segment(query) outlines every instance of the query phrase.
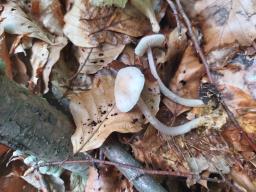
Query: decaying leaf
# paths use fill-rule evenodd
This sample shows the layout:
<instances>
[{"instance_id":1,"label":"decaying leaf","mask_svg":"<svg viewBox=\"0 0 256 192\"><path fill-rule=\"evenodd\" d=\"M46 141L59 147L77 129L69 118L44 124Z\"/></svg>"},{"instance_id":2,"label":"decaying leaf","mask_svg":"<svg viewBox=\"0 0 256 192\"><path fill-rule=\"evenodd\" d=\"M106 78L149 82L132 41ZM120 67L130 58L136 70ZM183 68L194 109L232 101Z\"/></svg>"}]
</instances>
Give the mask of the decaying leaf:
<instances>
[{"instance_id":1,"label":"decaying leaf","mask_svg":"<svg viewBox=\"0 0 256 192\"><path fill-rule=\"evenodd\" d=\"M141 120L141 115L138 111L134 111L129 113L121 113L116 109L114 99L114 78L109 72L104 70L100 73L96 74L92 86L91 90L82 92L77 94L70 95L70 109L77 127L76 131L71 139L73 144L73 151L76 152L81 149L81 151L86 151L100 147L109 134L115 131L120 132L136 132L140 130Z\"/></svg>"},{"instance_id":2,"label":"decaying leaf","mask_svg":"<svg viewBox=\"0 0 256 192\"><path fill-rule=\"evenodd\" d=\"M49 54L48 59L45 65L43 72L43 77L45 89L44 88L44 93L47 93L49 90L48 85L49 81L49 77L52 69L54 65L59 59L61 50L67 45L67 39L64 37L58 36L60 37L56 37L55 41L55 45L52 45L49 49Z\"/></svg>"},{"instance_id":3,"label":"decaying leaf","mask_svg":"<svg viewBox=\"0 0 256 192\"><path fill-rule=\"evenodd\" d=\"M85 191L94 192L100 191L109 192L116 192L120 191L133 192L133 188L131 183L130 183L125 179L124 179L122 175L119 171L112 167L103 167L97 171L94 166L89 168L88 178L86 186Z\"/></svg>"},{"instance_id":4,"label":"decaying leaf","mask_svg":"<svg viewBox=\"0 0 256 192\"><path fill-rule=\"evenodd\" d=\"M113 19L112 25L109 26L109 30L121 33L126 34L133 37L138 37L143 35L146 34L151 31L151 27L149 22L147 18L137 10L128 3L125 9L118 9L115 11L115 15Z\"/></svg>"},{"instance_id":5,"label":"decaying leaf","mask_svg":"<svg viewBox=\"0 0 256 192\"><path fill-rule=\"evenodd\" d=\"M30 37L36 38L46 42L52 45L52 41L50 39L49 34L48 34L41 29L37 24L28 17L18 5L13 2L9 1L9 2L4 4L4 10L1 15L2 18L4 18L1 24L4 28L5 32L12 34L19 34L17 35L25 34Z\"/></svg>"},{"instance_id":6,"label":"decaying leaf","mask_svg":"<svg viewBox=\"0 0 256 192\"><path fill-rule=\"evenodd\" d=\"M130 38L130 37L126 35L135 36L140 36L144 34L149 31L150 27L149 22L144 22L145 18L138 13L135 9L130 6L124 9L109 7L103 7L101 8L92 6L88 0L75 0L72 9L68 12L66 14L64 18L65 22L65 25L63 30L65 35L77 46L84 47L97 47L101 43L106 42L115 45L119 43L124 44L128 43Z\"/></svg>"},{"instance_id":7,"label":"decaying leaf","mask_svg":"<svg viewBox=\"0 0 256 192\"><path fill-rule=\"evenodd\" d=\"M118 111L115 105L114 94L114 79L113 74L106 70L103 70L98 72L94 78L92 86L90 90L70 95L70 109L77 127L76 131L71 139L73 144L73 151L76 152L79 150L86 151L100 147L107 137L113 132L119 132L124 133L137 132L141 130L141 126L144 121L142 115L138 109L135 109L128 113L122 113ZM149 105L154 109L158 109L158 105L156 108L156 103L153 102L153 107L151 102ZM155 96L152 93L152 100Z\"/></svg>"},{"instance_id":8,"label":"decaying leaf","mask_svg":"<svg viewBox=\"0 0 256 192\"><path fill-rule=\"evenodd\" d=\"M192 157L187 160L190 167L193 172L201 173L202 171L207 170L213 173L220 173L227 174L230 172L230 168L229 165L224 156L218 156L206 157L202 155L201 155L197 157Z\"/></svg>"},{"instance_id":9,"label":"decaying leaf","mask_svg":"<svg viewBox=\"0 0 256 192\"><path fill-rule=\"evenodd\" d=\"M12 71L13 69L11 61L9 56L7 47L6 43L6 39L3 27L0 24L0 58L5 65L5 73L9 79L12 79L13 76Z\"/></svg>"},{"instance_id":10,"label":"decaying leaf","mask_svg":"<svg viewBox=\"0 0 256 192\"><path fill-rule=\"evenodd\" d=\"M117 45L112 45L104 43L101 47L97 48L85 48L77 47L75 51L75 55L80 65L78 69L79 73L87 75L88 74L93 74L95 73L104 67L105 67L119 56L119 55L123 50L125 46L121 44Z\"/></svg>"},{"instance_id":11,"label":"decaying leaf","mask_svg":"<svg viewBox=\"0 0 256 192\"><path fill-rule=\"evenodd\" d=\"M250 83L248 85L248 79L252 80L250 76L253 72L255 65L253 61L251 62L245 59L241 59L242 55L241 55L236 59L230 61L228 66L220 69L216 72L215 78L223 95L225 101L230 109L234 114L244 129L247 133L256 134L256 125L255 127L256 119L256 113L253 111L256 107L256 102L253 96L253 90Z\"/></svg>"},{"instance_id":12,"label":"decaying leaf","mask_svg":"<svg viewBox=\"0 0 256 192\"><path fill-rule=\"evenodd\" d=\"M62 28L64 24L64 16L62 10L62 6L59 0L12 0L14 1L27 13L28 13L34 17L37 21L52 33L56 35L60 35L63 34L62 29Z\"/></svg>"},{"instance_id":13,"label":"decaying leaf","mask_svg":"<svg viewBox=\"0 0 256 192\"><path fill-rule=\"evenodd\" d=\"M198 98L198 93L201 80L204 74L204 67L199 61L198 57L196 57L195 53L192 46L189 46L186 50L184 54L178 69L175 74L170 83L170 87L172 91L176 92L179 96L181 96L185 98ZM164 102L168 109L172 111L174 115L175 114L178 115L188 110L188 108L184 106L180 106L173 102L167 99L164 99Z\"/></svg>"},{"instance_id":14,"label":"decaying leaf","mask_svg":"<svg viewBox=\"0 0 256 192\"><path fill-rule=\"evenodd\" d=\"M38 42L35 42L32 48L32 55L30 60L32 67L32 73L31 82L35 85L37 84L38 78L42 72L43 70L43 68L47 61L49 56L48 44L44 42L40 41L36 41Z\"/></svg>"},{"instance_id":15,"label":"decaying leaf","mask_svg":"<svg viewBox=\"0 0 256 192\"><path fill-rule=\"evenodd\" d=\"M207 52L214 48L220 47L224 45L235 43L236 40L239 44L243 46L247 46L251 45L253 41L256 37L256 26L255 28L256 21L256 17L255 13L256 9L256 5L254 0L229 0L225 1L217 0L201 0L195 3L195 9L198 14L202 19L202 26L205 42L205 51Z\"/></svg>"},{"instance_id":16,"label":"decaying leaf","mask_svg":"<svg viewBox=\"0 0 256 192\"><path fill-rule=\"evenodd\" d=\"M236 168L237 169L232 169L231 175L234 180L242 189L247 191L249 192L253 192L256 190L255 177L254 180L251 180L251 178L249 178L246 172L244 171L246 170L239 170Z\"/></svg>"},{"instance_id":17,"label":"decaying leaf","mask_svg":"<svg viewBox=\"0 0 256 192\"><path fill-rule=\"evenodd\" d=\"M40 2L39 6L40 12L40 20L47 29L52 33L59 35L63 34L62 28L64 24L64 16L62 12L62 8L60 3L59 0L49 0L47 1L38 1ZM34 2L33 0L32 2Z\"/></svg>"}]
</instances>

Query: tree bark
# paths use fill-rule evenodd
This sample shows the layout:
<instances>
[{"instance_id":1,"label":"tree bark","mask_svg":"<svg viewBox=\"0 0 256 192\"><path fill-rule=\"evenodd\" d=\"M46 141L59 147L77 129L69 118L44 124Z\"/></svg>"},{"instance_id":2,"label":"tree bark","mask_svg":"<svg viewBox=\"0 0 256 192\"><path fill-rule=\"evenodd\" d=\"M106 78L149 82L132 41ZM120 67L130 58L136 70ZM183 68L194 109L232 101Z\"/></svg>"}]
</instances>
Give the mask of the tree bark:
<instances>
[{"instance_id":1,"label":"tree bark","mask_svg":"<svg viewBox=\"0 0 256 192\"><path fill-rule=\"evenodd\" d=\"M52 106L42 97L33 95L27 90L14 82L9 80L4 76L0 74L0 85L1 89L0 94L0 142L9 146L15 149L19 149L23 151L27 151L43 160L50 161L63 160L72 154L72 150L71 137L74 127L71 121L61 112Z\"/></svg>"}]
</instances>

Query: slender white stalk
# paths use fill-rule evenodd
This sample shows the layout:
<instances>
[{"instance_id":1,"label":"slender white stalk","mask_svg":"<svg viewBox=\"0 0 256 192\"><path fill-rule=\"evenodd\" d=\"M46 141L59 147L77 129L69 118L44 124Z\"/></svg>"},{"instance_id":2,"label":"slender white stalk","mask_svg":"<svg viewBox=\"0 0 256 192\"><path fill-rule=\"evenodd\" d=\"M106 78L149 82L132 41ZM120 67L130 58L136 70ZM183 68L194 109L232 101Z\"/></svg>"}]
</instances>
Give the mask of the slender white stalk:
<instances>
[{"instance_id":1,"label":"slender white stalk","mask_svg":"<svg viewBox=\"0 0 256 192\"><path fill-rule=\"evenodd\" d=\"M191 99L183 98L177 95L167 88L162 81L159 76L157 72L153 57L152 51L150 47L149 47L147 51L149 66L152 74L157 80L159 84L160 89L163 94L164 95L171 100L179 104L190 107L200 107L204 105L203 101L198 99Z\"/></svg>"},{"instance_id":2,"label":"slender white stalk","mask_svg":"<svg viewBox=\"0 0 256 192\"><path fill-rule=\"evenodd\" d=\"M158 120L151 112L143 100L142 101L141 97L137 103L137 105L143 114L149 122L155 128L162 133L168 135L175 136L184 134L189 132L193 129L204 125L208 122L208 117L206 116L199 117L186 123L185 124L173 127L171 127L167 126Z\"/></svg>"}]
</instances>

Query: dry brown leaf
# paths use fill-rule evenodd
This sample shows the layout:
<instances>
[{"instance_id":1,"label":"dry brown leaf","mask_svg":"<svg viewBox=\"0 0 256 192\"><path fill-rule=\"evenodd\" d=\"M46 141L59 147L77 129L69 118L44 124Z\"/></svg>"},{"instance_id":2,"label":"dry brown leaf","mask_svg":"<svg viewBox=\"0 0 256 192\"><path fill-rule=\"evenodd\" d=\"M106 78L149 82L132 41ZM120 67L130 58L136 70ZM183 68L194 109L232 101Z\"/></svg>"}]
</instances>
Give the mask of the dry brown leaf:
<instances>
[{"instance_id":1,"label":"dry brown leaf","mask_svg":"<svg viewBox=\"0 0 256 192\"><path fill-rule=\"evenodd\" d=\"M252 137L255 138L256 130L256 115L255 111L256 107L256 102L253 96L254 91L251 86L252 84L247 82L253 81L255 63L250 61L243 57L243 55L238 55L237 59L233 59L233 61L229 61L230 64L226 67L218 70L215 76L215 80L218 84L220 90L221 90L224 99L229 108L234 114L241 125L247 133L252 134Z\"/></svg>"},{"instance_id":2,"label":"dry brown leaf","mask_svg":"<svg viewBox=\"0 0 256 192\"><path fill-rule=\"evenodd\" d=\"M6 39L3 27L0 24L0 59L4 62L5 66L5 73L8 78L11 79L13 78L12 69L13 71L12 67L13 69L12 65L8 51L6 43Z\"/></svg>"},{"instance_id":3,"label":"dry brown leaf","mask_svg":"<svg viewBox=\"0 0 256 192\"><path fill-rule=\"evenodd\" d=\"M253 41L256 37L256 26L255 28L256 21L256 17L255 13L256 9L256 4L254 0L230 0L226 1L216 0L203 0L196 2L195 7L197 14L201 17L202 21L202 27L205 40L205 51L207 52L214 48L217 48L227 44L231 44L237 41L240 45L245 46L251 45Z\"/></svg>"},{"instance_id":4,"label":"dry brown leaf","mask_svg":"<svg viewBox=\"0 0 256 192\"><path fill-rule=\"evenodd\" d=\"M91 47L96 47L102 43L106 42L113 45L120 44L126 44L130 42L130 36L140 36L151 30L151 26L145 17L143 16L136 10L130 6L124 9L109 7L94 7L90 4L89 0L75 0L72 9L68 12L66 14L64 18L65 22L64 30L64 34L77 46L90 48Z\"/></svg>"},{"instance_id":5,"label":"dry brown leaf","mask_svg":"<svg viewBox=\"0 0 256 192\"><path fill-rule=\"evenodd\" d=\"M254 138L256 135L256 113L252 111L248 110L249 109L255 109L256 107L256 101L247 93L243 90L239 88L229 84L221 84L226 88L222 91L223 97L224 99L229 108L235 115L237 119L240 123L244 130L248 133L254 134Z\"/></svg>"},{"instance_id":6,"label":"dry brown leaf","mask_svg":"<svg viewBox=\"0 0 256 192\"><path fill-rule=\"evenodd\" d=\"M243 170L232 169L231 176L236 183L237 184L248 192L255 192L256 190L255 177L252 181L248 176L247 173Z\"/></svg>"},{"instance_id":7,"label":"dry brown leaf","mask_svg":"<svg viewBox=\"0 0 256 192\"><path fill-rule=\"evenodd\" d=\"M255 58L253 64L253 65L249 67L246 71L244 78L245 82L246 83L251 94L254 99L256 99L256 77L255 79L256 75L256 65Z\"/></svg>"},{"instance_id":8,"label":"dry brown leaf","mask_svg":"<svg viewBox=\"0 0 256 192\"><path fill-rule=\"evenodd\" d=\"M118 60L124 64L127 65L134 65L135 61L135 59L134 48L130 45L126 45L123 51L120 55Z\"/></svg>"},{"instance_id":9,"label":"dry brown leaf","mask_svg":"<svg viewBox=\"0 0 256 192\"><path fill-rule=\"evenodd\" d=\"M107 192L118 192L122 191L129 192L133 192L133 188L132 184L128 180L123 178L122 174L119 171L112 167L108 167L104 166L97 170L93 167L89 167L88 177L86 185L85 191L92 192L96 192L100 191Z\"/></svg>"},{"instance_id":10,"label":"dry brown leaf","mask_svg":"<svg viewBox=\"0 0 256 192\"><path fill-rule=\"evenodd\" d=\"M188 165L184 160L182 156L183 155L179 153L176 148L171 146L169 142L159 136L157 130L155 129L151 126L149 126L143 137L143 138L134 141L131 145L135 158L139 160L141 162L152 165L155 168L160 168L164 170L169 170L188 171L189 169Z\"/></svg>"},{"instance_id":11,"label":"dry brown leaf","mask_svg":"<svg viewBox=\"0 0 256 192\"><path fill-rule=\"evenodd\" d=\"M41 74L43 70L43 68L47 61L49 56L48 44L44 42L40 41L38 41L34 43L32 47L32 54L30 60L30 62L32 66L32 76L30 81L35 85L37 84L38 79Z\"/></svg>"},{"instance_id":12,"label":"dry brown leaf","mask_svg":"<svg viewBox=\"0 0 256 192\"><path fill-rule=\"evenodd\" d=\"M105 140L112 132L116 131L125 133L126 132L136 132L140 130L141 121L141 115L138 111L134 111L129 113L120 113L115 106L113 88L114 90L114 79L112 75L108 71L104 70L98 73L97 73L93 81L92 88L88 91L81 92L77 94L73 94L69 96L71 101L70 104L70 109L77 127L76 131L71 139L73 144L73 152L76 152L82 148L81 151L86 151L100 147Z\"/></svg>"},{"instance_id":13,"label":"dry brown leaf","mask_svg":"<svg viewBox=\"0 0 256 192\"><path fill-rule=\"evenodd\" d=\"M198 94L201 78L203 77L204 73L204 66L200 63L198 58L196 55L192 46L189 46L186 50L184 54L181 62L178 69L175 74L170 83L170 86L171 90L178 94L180 96L187 98L198 98ZM168 109L173 112L173 114L177 115L177 116L184 112L188 110L188 108L184 106L181 106L167 99L164 99L164 102Z\"/></svg>"},{"instance_id":14,"label":"dry brown leaf","mask_svg":"<svg viewBox=\"0 0 256 192\"><path fill-rule=\"evenodd\" d=\"M75 51L75 56L77 59L80 65L78 70L80 74L85 74L85 75L89 74L93 74L105 67L119 56L119 55L123 50L125 46L125 45L120 44L116 45L112 45L104 43L98 48L85 48L77 47Z\"/></svg>"},{"instance_id":15,"label":"dry brown leaf","mask_svg":"<svg viewBox=\"0 0 256 192\"><path fill-rule=\"evenodd\" d=\"M98 72L94 78L91 89L87 91L80 92L76 94L75 93L69 96L70 100L70 109L77 127L76 131L71 139L73 144L73 151L76 152L81 149L81 151L86 151L94 149L100 147L108 136L113 132L129 133L133 132L137 132L141 130L141 126L144 122L143 116L140 111L136 108L130 112L126 113L123 113L118 110L115 105L114 94L114 78L110 71L106 70L103 70ZM149 85L155 89L151 94L151 100L148 95L147 100L148 101L156 100L152 103L152 102L147 103L154 113L158 108L160 99L159 88L154 81L154 85ZM147 89L147 84L144 88Z\"/></svg>"},{"instance_id":16,"label":"dry brown leaf","mask_svg":"<svg viewBox=\"0 0 256 192\"><path fill-rule=\"evenodd\" d=\"M10 148L2 144L0 144L0 156L1 156L7 152L9 149L10 151Z\"/></svg>"},{"instance_id":17,"label":"dry brown leaf","mask_svg":"<svg viewBox=\"0 0 256 192\"><path fill-rule=\"evenodd\" d=\"M114 9L105 7L103 8L94 7L90 4L89 0L75 0L73 6L70 11L66 13L65 18L64 16L65 25L63 30L65 35L69 38L74 45L82 47L98 47L99 43L103 43L108 35L109 35L107 31L105 31L106 26L111 22L111 18L113 13L114 13ZM110 38L114 38L112 34Z\"/></svg>"},{"instance_id":18,"label":"dry brown leaf","mask_svg":"<svg viewBox=\"0 0 256 192\"><path fill-rule=\"evenodd\" d=\"M14 64L14 70L15 68L14 73L15 71L14 76L14 80L18 83L22 84L26 84L28 82L29 78L28 74L27 73L27 68L24 62L16 55L15 56L13 60Z\"/></svg>"},{"instance_id":19,"label":"dry brown leaf","mask_svg":"<svg viewBox=\"0 0 256 192\"><path fill-rule=\"evenodd\" d=\"M15 0L18 5L26 12L28 12L38 21L47 29L52 33L56 34L57 35L62 35L63 33L62 28L64 24L64 16L62 10L62 5L61 5L59 0L29 0L23 1Z\"/></svg>"},{"instance_id":20,"label":"dry brown leaf","mask_svg":"<svg viewBox=\"0 0 256 192\"><path fill-rule=\"evenodd\" d=\"M151 26L148 19L142 14L132 6L128 3L124 9L117 9L115 12L115 16L113 21L113 25L109 27L109 30L121 33L126 34L133 37L138 37L146 34L151 31Z\"/></svg>"},{"instance_id":21,"label":"dry brown leaf","mask_svg":"<svg viewBox=\"0 0 256 192\"><path fill-rule=\"evenodd\" d=\"M24 191L24 190L28 192L36 192L37 190L22 179L17 176L11 175L7 175L9 176L1 177L0 180L1 184L0 189L0 191L7 192L11 192Z\"/></svg>"},{"instance_id":22,"label":"dry brown leaf","mask_svg":"<svg viewBox=\"0 0 256 192\"><path fill-rule=\"evenodd\" d=\"M49 49L49 55L43 71L43 77L45 89L44 88L44 93L47 93L49 90L48 85L49 81L49 77L52 69L54 65L59 59L61 50L67 45L67 39L64 37L58 36L60 37L56 37L55 41L55 45L50 46Z\"/></svg>"},{"instance_id":23,"label":"dry brown leaf","mask_svg":"<svg viewBox=\"0 0 256 192\"><path fill-rule=\"evenodd\" d=\"M59 0L50 0L46 1L39 1L40 16L40 20L47 29L52 33L59 35L63 34L62 27L63 29L64 21L64 16L62 12L62 8L60 3Z\"/></svg>"},{"instance_id":24,"label":"dry brown leaf","mask_svg":"<svg viewBox=\"0 0 256 192\"><path fill-rule=\"evenodd\" d=\"M4 18L1 24L4 28L5 32L12 34L15 34L20 35L24 34L30 37L36 38L46 42L52 45L52 41L50 39L50 35L43 31L35 22L30 19L29 18L18 5L11 1L2 5L4 5L4 10L1 15L2 18Z\"/></svg>"},{"instance_id":25,"label":"dry brown leaf","mask_svg":"<svg viewBox=\"0 0 256 192\"><path fill-rule=\"evenodd\" d=\"M13 42L9 52L10 55L15 54L22 53L26 56L27 56L26 49L28 49L32 47L32 38L29 37L23 34L21 35L16 36Z\"/></svg>"}]
</instances>

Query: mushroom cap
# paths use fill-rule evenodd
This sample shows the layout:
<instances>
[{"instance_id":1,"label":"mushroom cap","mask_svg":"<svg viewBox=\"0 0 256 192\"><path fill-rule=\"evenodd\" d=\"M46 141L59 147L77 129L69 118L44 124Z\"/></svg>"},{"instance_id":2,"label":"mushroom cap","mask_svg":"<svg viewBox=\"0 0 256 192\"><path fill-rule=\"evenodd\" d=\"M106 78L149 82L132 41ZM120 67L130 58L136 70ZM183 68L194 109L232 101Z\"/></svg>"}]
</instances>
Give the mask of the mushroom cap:
<instances>
[{"instance_id":1,"label":"mushroom cap","mask_svg":"<svg viewBox=\"0 0 256 192\"><path fill-rule=\"evenodd\" d=\"M138 68L134 67L126 67L118 71L115 81L114 93L116 105L118 109L122 112L127 112L131 110L136 104L140 97L140 95L143 89L145 81L145 78L143 74Z\"/></svg>"}]
</instances>

